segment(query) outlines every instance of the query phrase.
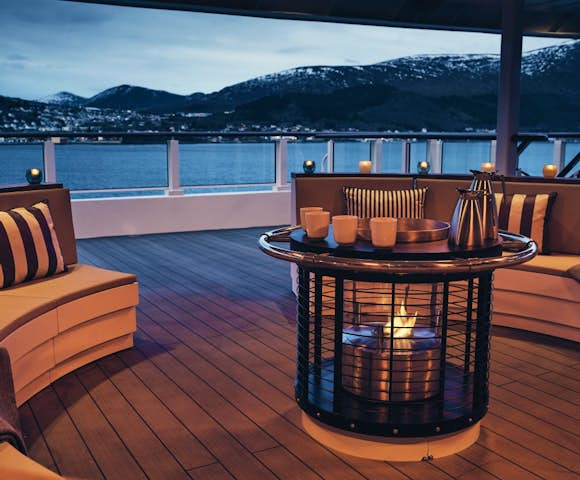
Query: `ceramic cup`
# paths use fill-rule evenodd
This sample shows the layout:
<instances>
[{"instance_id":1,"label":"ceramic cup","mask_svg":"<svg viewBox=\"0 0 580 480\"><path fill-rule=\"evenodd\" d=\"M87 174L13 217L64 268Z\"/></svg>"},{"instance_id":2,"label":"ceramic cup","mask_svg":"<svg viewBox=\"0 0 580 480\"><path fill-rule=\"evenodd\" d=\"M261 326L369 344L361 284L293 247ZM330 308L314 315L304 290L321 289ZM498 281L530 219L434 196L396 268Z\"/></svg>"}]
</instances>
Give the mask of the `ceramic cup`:
<instances>
[{"instance_id":1,"label":"ceramic cup","mask_svg":"<svg viewBox=\"0 0 580 480\"><path fill-rule=\"evenodd\" d=\"M312 239L322 239L326 237L328 233L329 226L330 220L330 212L324 211L309 211L305 213L306 224L306 228L307 236Z\"/></svg>"},{"instance_id":2,"label":"ceramic cup","mask_svg":"<svg viewBox=\"0 0 580 480\"><path fill-rule=\"evenodd\" d=\"M332 217L333 232L336 243L344 245L348 245L352 244L356 241L357 233L358 217L353 215L337 215Z\"/></svg>"},{"instance_id":3,"label":"ceramic cup","mask_svg":"<svg viewBox=\"0 0 580 480\"><path fill-rule=\"evenodd\" d=\"M373 246L380 248L389 248L394 246L396 242L397 230L397 219L390 217L376 217L370 219L371 243L372 241Z\"/></svg>"},{"instance_id":4,"label":"ceramic cup","mask_svg":"<svg viewBox=\"0 0 580 480\"><path fill-rule=\"evenodd\" d=\"M307 212L312 211L322 211L323 209L322 207L314 206L310 207L304 207L300 208L300 225L302 229L306 230L306 220L305 216Z\"/></svg>"}]
</instances>

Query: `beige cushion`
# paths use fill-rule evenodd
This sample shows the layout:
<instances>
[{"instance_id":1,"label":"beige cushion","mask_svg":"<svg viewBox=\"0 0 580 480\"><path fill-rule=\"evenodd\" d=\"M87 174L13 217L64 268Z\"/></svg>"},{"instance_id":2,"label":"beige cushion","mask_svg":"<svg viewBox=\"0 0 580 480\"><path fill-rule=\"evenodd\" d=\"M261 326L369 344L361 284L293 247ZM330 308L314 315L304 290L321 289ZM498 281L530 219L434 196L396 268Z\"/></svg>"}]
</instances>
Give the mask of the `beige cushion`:
<instances>
[{"instance_id":1,"label":"beige cushion","mask_svg":"<svg viewBox=\"0 0 580 480\"><path fill-rule=\"evenodd\" d=\"M136 282L136 275L113 271L82 264L70 265L68 272L46 279L42 279L28 283L22 284L0 291L0 307L3 312L9 312L3 318L0 324L0 340L28 321L56 307L91 294Z\"/></svg>"},{"instance_id":2,"label":"beige cushion","mask_svg":"<svg viewBox=\"0 0 580 480\"><path fill-rule=\"evenodd\" d=\"M49 470L23 454L7 443L0 443L0 478L4 479L25 480L39 480L44 479L48 480L53 479L55 480L64 478Z\"/></svg>"},{"instance_id":3,"label":"beige cushion","mask_svg":"<svg viewBox=\"0 0 580 480\"><path fill-rule=\"evenodd\" d=\"M512 267L514 269L546 274L574 278L571 272L572 269L580 265L580 256L576 255L562 254L552 254L550 255L538 255L528 262Z\"/></svg>"}]
</instances>

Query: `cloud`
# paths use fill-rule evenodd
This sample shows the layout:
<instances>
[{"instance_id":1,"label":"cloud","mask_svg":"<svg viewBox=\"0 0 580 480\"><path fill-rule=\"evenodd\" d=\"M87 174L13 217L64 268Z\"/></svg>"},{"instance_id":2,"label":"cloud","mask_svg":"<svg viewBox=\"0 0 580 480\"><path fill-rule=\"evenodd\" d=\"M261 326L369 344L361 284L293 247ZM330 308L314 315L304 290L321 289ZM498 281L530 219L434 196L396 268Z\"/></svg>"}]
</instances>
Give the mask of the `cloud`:
<instances>
[{"instance_id":1,"label":"cloud","mask_svg":"<svg viewBox=\"0 0 580 480\"><path fill-rule=\"evenodd\" d=\"M6 54L6 59L10 61L24 61L29 60L29 57L19 54L8 54L7 56Z\"/></svg>"},{"instance_id":2,"label":"cloud","mask_svg":"<svg viewBox=\"0 0 580 480\"><path fill-rule=\"evenodd\" d=\"M27 24L60 25L68 23L75 26L84 27L101 24L110 20L113 16L113 12L109 10L101 8L97 5L81 4L77 4L73 2L69 2L50 0L28 0L24 1L8 0L3 0L0 4L0 24L9 24L15 22L22 24Z\"/></svg>"}]
</instances>

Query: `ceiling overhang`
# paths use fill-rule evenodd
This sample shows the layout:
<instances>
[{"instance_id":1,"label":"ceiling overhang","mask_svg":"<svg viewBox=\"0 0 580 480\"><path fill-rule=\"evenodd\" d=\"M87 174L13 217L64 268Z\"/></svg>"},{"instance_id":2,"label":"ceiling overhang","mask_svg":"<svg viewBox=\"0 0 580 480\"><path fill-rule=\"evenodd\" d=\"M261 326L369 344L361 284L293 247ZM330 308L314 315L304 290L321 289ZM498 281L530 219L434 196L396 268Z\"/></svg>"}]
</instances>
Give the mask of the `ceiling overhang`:
<instances>
[{"instance_id":1,"label":"ceiling overhang","mask_svg":"<svg viewBox=\"0 0 580 480\"><path fill-rule=\"evenodd\" d=\"M515 0L345 0L130 0L67 0L112 5L190 11L273 18L416 28L497 33L501 33L502 15L502 2ZM520 16L524 35L570 38L580 38L580 0L525 0Z\"/></svg>"}]
</instances>

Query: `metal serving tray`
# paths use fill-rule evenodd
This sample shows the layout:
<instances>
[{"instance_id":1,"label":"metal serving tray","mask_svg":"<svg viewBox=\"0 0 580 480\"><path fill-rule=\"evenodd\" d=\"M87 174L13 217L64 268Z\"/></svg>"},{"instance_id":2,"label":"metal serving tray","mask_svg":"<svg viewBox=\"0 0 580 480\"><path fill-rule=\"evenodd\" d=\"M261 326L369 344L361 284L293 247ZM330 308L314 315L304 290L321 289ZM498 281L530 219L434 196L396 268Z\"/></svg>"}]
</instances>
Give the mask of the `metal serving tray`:
<instances>
[{"instance_id":1,"label":"metal serving tray","mask_svg":"<svg viewBox=\"0 0 580 480\"><path fill-rule=\"evenodd\" d=\"M437 220L427 219L405 218L399 218L397 225L397 235L396 239L397 243L409 243L430 242L447 239L450 226L449 223ZM357 234L359 238L370 241L370 230L368 218L361 218L358 225Z\"/></svg>"}]
</instances>

